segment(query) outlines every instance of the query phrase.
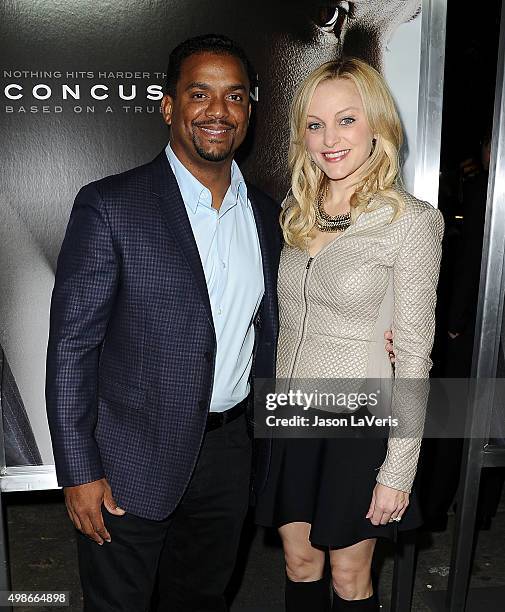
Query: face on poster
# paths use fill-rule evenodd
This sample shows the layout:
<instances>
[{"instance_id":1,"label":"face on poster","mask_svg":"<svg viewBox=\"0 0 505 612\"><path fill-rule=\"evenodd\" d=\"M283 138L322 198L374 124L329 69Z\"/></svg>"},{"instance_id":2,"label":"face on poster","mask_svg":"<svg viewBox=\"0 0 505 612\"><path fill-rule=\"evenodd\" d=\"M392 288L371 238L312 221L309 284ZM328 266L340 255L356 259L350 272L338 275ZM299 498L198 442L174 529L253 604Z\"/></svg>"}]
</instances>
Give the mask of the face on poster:
<instances>
[{"instance_id":1,"label":"face on poster","mask_svg":"<svg viewBox=\"0 0 505 612\"><path fill-rule=\"evenodd\" d=\"M243 46L257 71L259 80L250 131L238 159L247 178L280 201L290 185L287 164L289 107L296 87L313 68L344 53L365 59L384 74L396 99L405 130L404 177L407 187L413 185L420 59L420 0L369 0L317 2L298 0L235 2L228 0L163 0L147 2L128 0L112 7L108 2L85 0L21 1L2 4L0 26L2 97L0 118L4 141L4 176L0 214L0 343L4 351L3 401L13 416L4 436L12 438L6 464L53 463L44 405L45 354L48 334L48 315L56 261L75 194L83 184L151 160L166 144L169 135L159 112L168 54L175 45L188 37L211 32L225 33Z\"/></svg>"}]
</instances>

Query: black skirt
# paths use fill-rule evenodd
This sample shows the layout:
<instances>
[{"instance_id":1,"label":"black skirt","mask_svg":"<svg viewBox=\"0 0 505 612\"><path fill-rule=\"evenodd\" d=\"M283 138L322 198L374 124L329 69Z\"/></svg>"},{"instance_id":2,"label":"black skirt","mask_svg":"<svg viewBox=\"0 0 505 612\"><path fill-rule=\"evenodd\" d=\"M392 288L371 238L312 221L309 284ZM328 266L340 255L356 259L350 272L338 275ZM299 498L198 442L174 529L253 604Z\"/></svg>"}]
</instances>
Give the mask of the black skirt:
<instances>
[{"instance_id":1,"label":"black skirt","mask_svg":"<svg viewBox=\"0 0 505 612\"><path fill-rule=\"evenodd\" d=\"M278 527L293 522L306 522L311 524L310 539L312 545L333 548L347 547L368 538L383 537L396 540L398 530L403 531L414 529L423 524L416 492L413 486L409 499L409 505L404 513L401 521L375 526L365 517L369 509L378 471L384 460L387 448L387 437L352 438L342 437L338 438L307 438L273 439L271 461L267 482L257 498L256 521L258 525Z\"/></svg>"}]
</instances>

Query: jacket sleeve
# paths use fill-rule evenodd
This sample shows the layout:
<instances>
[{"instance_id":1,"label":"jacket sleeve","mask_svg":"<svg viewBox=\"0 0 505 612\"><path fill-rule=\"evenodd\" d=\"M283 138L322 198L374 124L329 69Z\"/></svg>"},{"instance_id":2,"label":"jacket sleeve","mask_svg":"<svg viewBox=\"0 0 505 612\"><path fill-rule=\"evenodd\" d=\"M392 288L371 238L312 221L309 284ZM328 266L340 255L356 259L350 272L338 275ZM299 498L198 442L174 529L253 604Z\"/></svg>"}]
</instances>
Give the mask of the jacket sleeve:
<instances>
[{"instance_id":1,"label":"jacket sleeve","mask_svg":"<svg viewBox=\"0 0 505 612\"><path fill-rule=\"evenodd\" d=\"M393 267L394 308L393 315L393 342L395 354L395 378L392 397L392 417L397 420L398 426L391 430L386 457L378 473L377 482L402 491L410 492L416 472L422 437L429 386L428 378L432 363L430 356L434 340L436 295L441 256L441 245L444 227L443 215L437 209L431 208L422 212L414 219L401 247Z\"/></svg>"},{"instance_id":2,"label":"jacket sleeve","mask_svg":"<svg viewBox=\"0 0 505 612\"><path fill-rule=\"evenodd\" d=\"M104 474L98 449L93 434L97 417L98 366L100 351L117 292L119 273L119 260L114 249L110 226L104 204L95 184L82 188L76 198L59 256L51 304L49 341L47 354L46 403L59 486L73 486L102 478Z\"/></svg>"}]
</instances>

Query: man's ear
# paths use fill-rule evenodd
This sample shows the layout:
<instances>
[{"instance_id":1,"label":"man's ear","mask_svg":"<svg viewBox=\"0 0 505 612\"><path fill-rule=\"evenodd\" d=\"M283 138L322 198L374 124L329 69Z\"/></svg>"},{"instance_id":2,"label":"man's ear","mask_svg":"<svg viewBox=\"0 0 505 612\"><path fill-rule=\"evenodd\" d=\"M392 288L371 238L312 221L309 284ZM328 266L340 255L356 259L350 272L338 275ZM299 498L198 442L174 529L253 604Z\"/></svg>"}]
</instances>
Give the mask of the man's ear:
<instances>
[{"instance_id":1,"label":"man's ear","mask_svg":"<svg viewBox=\"0 0 505 612\"><path fill-rule=\"evenodd\" d=\"M169 94L165 94L162 99L161 104L162 113L163 119L167 125L171 125L172 120L173 104L173 98Z\"/></svg>"}]
</instances>

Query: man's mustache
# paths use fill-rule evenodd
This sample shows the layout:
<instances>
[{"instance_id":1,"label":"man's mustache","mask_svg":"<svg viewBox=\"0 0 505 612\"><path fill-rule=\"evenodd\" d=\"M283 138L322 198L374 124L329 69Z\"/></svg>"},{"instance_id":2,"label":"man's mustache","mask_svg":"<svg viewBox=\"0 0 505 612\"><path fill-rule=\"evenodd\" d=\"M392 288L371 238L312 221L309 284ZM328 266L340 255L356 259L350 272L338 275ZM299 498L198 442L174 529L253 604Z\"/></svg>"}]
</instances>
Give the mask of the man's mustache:
<instances>
[{"instance_id":1,"label":"man's mustache","mask_svg":"<svg viewBox=\"0 0 505 612\"><path fill-rule=\"evenodd\" d=\"M211 127L209 126L218 127L216 126L227 127L233 129L235 128L235 125L234 125L229 122L222 120L212 120L208 121L200 121L196 122L196 121L192 122L192 125L196 127Z\"/></svg>"}]
</instances>

